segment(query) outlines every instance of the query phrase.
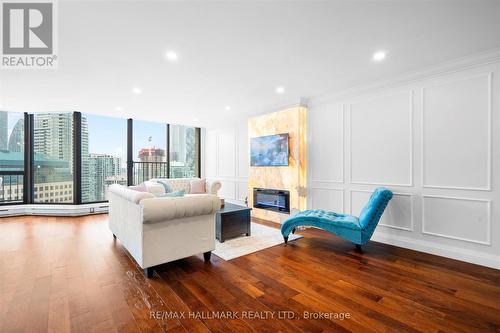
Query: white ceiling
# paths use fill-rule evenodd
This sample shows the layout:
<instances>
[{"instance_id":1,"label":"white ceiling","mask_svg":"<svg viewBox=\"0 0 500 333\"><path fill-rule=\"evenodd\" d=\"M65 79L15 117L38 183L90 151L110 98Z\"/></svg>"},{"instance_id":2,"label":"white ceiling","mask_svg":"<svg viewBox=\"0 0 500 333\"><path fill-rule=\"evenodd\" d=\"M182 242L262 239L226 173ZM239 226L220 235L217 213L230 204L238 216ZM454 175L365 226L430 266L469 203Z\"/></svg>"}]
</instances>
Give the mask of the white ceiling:
<instances>
[{"instance_id":1,"label":"white ceiling","mask_svg":"<svg viewBox=\"0 0 500 333\"><path fill-rule=\"evenodd\" d=\"M231 116L259 112L276 106L296 103L301 97L312 98L358 85L384 79L446 61L500 46L500 1L400 1L296 1L292 2L264 1L211 2L109 1L63 1L59 0L59 66L57 70L0 71L0 103L3 109L15 111L61 111L74 110L91 113L193 124L196 117L199 125L228 120ZM374 64L371 59L373 52L381 49L387 50L387 58L382 64ZM180 58L176 64L167 62L164 56L165 50L175 50ZM285 94L275 94L275 87L282 84L286 89ZM144 90L140 96L131 92L136 85ZM116 111L118 105L124 111ZM224 110L230 104L231 110Z\"/></svg>"}]
</instances>

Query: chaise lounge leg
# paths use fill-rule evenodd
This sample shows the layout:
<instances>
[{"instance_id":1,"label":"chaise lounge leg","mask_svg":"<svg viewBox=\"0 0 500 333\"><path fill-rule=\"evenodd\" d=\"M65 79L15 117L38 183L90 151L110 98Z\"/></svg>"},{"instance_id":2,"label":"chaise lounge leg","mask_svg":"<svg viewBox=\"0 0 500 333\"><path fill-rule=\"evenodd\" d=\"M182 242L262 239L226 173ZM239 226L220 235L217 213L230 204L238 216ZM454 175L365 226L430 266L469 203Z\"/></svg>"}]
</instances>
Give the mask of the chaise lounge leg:
<instances>
[{"instance_id":1,"label":"chaise lounge leg","mask_svg":"<svg viewBox=\"0 0 500 333\"><path fill-rule=\"evenodd\" d=\"M356 249L357 251L361 251L362 249L361 245L360 244L356 244Z\"/></svg>"},{"instance_id":2,"label":"chaise lounge leg","mask_svg":"<svg viewBox=\"0 0 500 333\"><path fill-rule=\"evenodd\" d=\"M283 236L285 244L287 244L288 238L288 236Z\"/></svg>"},{"instance_id":3,"label":"chaise lounge leg","mask_svg":"<svg viewBox=\"0 0 500 333\"><path fill-rule=\"evenodd\" d=\"M292 233L293 234L295 234L296 228L293 228Z\"/></svg>"},{"instance_id":4,"label":"chaise lounge leg","mask_svg":"<svg viewBox=\"0 0 500 333\"><path fill-rule=\"evenodd\" d=\"M144 269L144 274L146 278L152 278L153 274L153 267L149 267Z\"/></svg>"},{"instance_id":5,"label":"chaise lounge leg","mask_svg":"<svg viewBox=\"0 0 500 333\"><path fill-rule=\"evenodd\" d=\"M209 252L205 252L204 255L203 253L204 259L205 262L209 262L211 258L211 251L207 251Z\"/></svg>"}]
</instances>

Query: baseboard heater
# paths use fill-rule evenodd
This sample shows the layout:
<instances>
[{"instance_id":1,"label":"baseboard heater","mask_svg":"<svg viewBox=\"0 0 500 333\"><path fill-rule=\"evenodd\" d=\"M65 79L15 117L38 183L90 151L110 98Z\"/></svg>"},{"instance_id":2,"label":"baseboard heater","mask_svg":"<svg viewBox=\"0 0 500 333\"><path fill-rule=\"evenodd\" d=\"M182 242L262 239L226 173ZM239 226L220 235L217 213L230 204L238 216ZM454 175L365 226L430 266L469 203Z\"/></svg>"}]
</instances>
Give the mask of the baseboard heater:
<instances>
[{"instance_id":1,"label":"baseboard heater","mask_svg":"<svg viewBox=\"0 0 500 333\"><path fill-rule=\"evenodd\" d=\"M285 190L281 190L261 188L253 188L253 207L256 208L270 210L279 212L284 213L290 213L290 192Z\"/></svg>"}]
</instances>

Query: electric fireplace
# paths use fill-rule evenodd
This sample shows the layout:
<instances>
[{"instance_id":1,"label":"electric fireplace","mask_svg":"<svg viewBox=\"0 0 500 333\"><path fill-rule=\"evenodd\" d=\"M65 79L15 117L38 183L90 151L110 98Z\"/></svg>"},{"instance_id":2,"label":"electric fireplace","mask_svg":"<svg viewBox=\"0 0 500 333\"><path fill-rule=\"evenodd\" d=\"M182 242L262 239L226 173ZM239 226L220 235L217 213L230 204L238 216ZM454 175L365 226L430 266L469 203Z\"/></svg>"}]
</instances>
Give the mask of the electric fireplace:
<instances>
[{"instance_id":1,"label":"electric fireplace","mask_svg":"<svg viewBox=\"0 0 500 333\"><path fill-rule=\"evenodd\" d=\"M253 207L256 208L265 209L279 212L284 213L290 213L290 191L272 189L260 188L253 188Z\"/></svg>"}]
</instances>

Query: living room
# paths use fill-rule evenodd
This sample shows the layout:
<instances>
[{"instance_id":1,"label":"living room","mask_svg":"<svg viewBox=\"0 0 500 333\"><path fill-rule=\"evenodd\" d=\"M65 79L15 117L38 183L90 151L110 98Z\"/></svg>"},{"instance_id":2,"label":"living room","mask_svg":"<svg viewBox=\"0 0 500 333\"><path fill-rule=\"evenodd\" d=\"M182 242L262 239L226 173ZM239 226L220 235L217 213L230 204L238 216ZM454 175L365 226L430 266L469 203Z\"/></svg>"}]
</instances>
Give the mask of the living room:
<instances>
[{"instance_id":1,"label":"living room","mask_svg":"<svg viewBox=\"0 0 500 333\"><path fill-rule=\"evenodd\" d=\"M500 2L492 0L374 1L64 1L44 0L27 2L3 0L1 4L2 30L2 61L0 69L0 332L448 332L497 332L500 328L500 152L500 88Z\"/></svg>"}]
</instances>

